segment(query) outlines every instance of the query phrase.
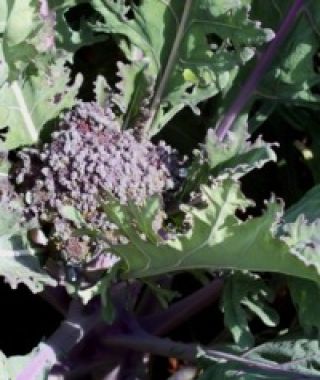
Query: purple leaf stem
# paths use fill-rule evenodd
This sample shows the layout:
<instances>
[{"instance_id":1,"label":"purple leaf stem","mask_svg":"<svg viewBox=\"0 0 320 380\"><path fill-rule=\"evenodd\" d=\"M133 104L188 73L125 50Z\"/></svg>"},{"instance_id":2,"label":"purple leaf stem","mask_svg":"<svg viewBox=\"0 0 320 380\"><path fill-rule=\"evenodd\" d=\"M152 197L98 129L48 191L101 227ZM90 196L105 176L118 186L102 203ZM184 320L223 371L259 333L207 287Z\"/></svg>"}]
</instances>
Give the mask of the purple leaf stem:
<instances>
[{"instance_id":1,"label":"purple leaf stem","mask_svg":"<svg viewBox=\"0 0 320 380\"><path fill-rule=\"evenodd\" d=\"M173 341L166 338L161 338L146 334L147 335L118 335L110 336L105 339L105 343L109 346L128 348L130 348L137 351L146 352L156 355L168 357L173 357L190 362L196 362L200 356L210 359L216 362L220 360L223 363L231 362L238 365L246 370L246 372L263 372L275 375L284 376L293 380L304 380L319 379L319 376L310 374L306 375L298 373L284 368L279 364L257 361L240 356L217 350L204 348L194 344L187 344Z\"/></svg>"},{"instance_id":2,"label":"purple leaf stem","mask_svg":"<svg viewBox=\"0 0 320 380\"><path fill-rule=\"evenodd\" d=\"M224 283L223 279L219 278L214 280L208 285L205 286L199 290L181 300L174 303L167 309L161 312L155 313L157 314L147 316L141 319L141 324L147 331L156 335L162 335L170 331L206 307L217 301L221 293Z\"/></svg>"},{"instance_id":3,"label":"purple leaf stem","mask_svg":"<svg viewBox=\"0 0 320 380\"><path fill-rule=\"evenodd\" d=\"M226 114L224 116L217 124L216 133L220 141L223 141L227 133L232 126L241 111L259 84L263 76L277 53L281 45L285 40L296 19L297 15L304 5L304 0L295 0L287 15L281 25L275 37L269 45L265 52L260 57L255 68L241 89L237 97Z\"/></svg>"}]
</instances>

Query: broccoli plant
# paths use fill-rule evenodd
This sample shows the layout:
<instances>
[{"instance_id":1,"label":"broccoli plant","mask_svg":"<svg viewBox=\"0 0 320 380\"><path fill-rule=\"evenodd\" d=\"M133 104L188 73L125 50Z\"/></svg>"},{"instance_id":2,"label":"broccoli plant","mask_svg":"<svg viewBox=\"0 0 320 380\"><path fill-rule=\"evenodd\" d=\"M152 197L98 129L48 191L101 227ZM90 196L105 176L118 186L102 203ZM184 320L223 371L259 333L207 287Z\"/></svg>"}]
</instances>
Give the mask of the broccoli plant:
<instances>
[{"instance_id":1,"label":"broccoli plant","mask_svg":"<svg viewBox=\"0 0 320 380\"><path fill-rule=\"evenodd\" d=\"M152 359L162 355L176 364L170 379L319 379L319 325L317 309L320 279L318 158L319 154L318 112L319 104L319 35L320 5L317 0L276 0L269 2L257 0L170 0L122 0L60 1L0 0L0 211L0 274L12 289L23 283L36 298L40 295L65 318L58 329L26 355L8 357L1 352L0 375L5 380L167 378L171 373L156 376ZM208 306L222 327L217 331L206 325L209 340L195 339L182 343L171 338L170 333ZM176 290L182 275L196 280L202 285L183 295ZM287 316L282 304L291 308L293 315Z\"/></svg>"}]
</instances>

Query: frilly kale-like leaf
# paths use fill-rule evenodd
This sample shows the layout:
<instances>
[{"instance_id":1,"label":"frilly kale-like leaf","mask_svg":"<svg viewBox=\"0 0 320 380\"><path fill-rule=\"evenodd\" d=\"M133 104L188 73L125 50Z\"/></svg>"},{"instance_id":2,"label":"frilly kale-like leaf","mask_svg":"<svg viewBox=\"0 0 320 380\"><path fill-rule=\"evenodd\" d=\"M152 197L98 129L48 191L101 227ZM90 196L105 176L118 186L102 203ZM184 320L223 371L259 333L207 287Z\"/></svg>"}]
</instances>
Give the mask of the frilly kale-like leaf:
<instances>
[{"instance_id":1,"label":"frilly kale-like leaf","mask_svg":"<svg viewBox=\"0 0 320 380\"><path fill-rule=\"evenodd\" d=\"M196 104L220 92L230 84L240 65L249 60L254 54L254 49L272 38L273 34L270 30L261 28L260 24L249 19L249 2L236 0L228 1L213 0L187 1L174 0L169 3L163 1L145 0L138 6L127 7L123 1L109 0L93 0L92 5L104 17L104 22L97 23L96 30L100 32L111 33L127 39L121 41L121 45L129 60L136 60L137 47L140 52L140 60L147 64L145 73L156 82L155 92L150 108L150 114L148 122L145 127L146 134L151 136L158 132L175 114L185 106L189 106L198 112ZM131 20L128 15L130 9L134 16Z\"/></svg>"},{"instance_id":2,"label":"frilly kale-like leaf","mask_svg":"<svg viewBox=\"0 0 320 380\"><path fill-rule=\"evenodd\" d=\"M127 245L112 246L113 252L122 258L125 264L126 276L135 278L144 277L175 271L194 269L198 268L227 269L277 272L318 281L320 280L317 262L318 252L313 252L314 257L307 260L300 254L295 254L289 241L282 237L274 236L282 210L282 206L273 201L269 202L262 216L241 221L236 215L236 211L244 209L252 203L241 193L239 183L229 178L215 181L209 186L201 186L200 196L205 205L200 206L182 206L191 228L185 233L180 234L175 238L156 244L148 238L148 231L143 231L144 237L137 230L136 217L137 211L133 214L128 206L121 205L115 200L110 200L105 203L105 211L110 219L116 224L129 241ZM141 209L142 216L145 210Z\"/></svg>"},{"instance_id":3,"label":"frilly kale-like leaf","mask_svg":"<svg viewBox=\"0 0 320 380\"><path fill-rule=\"evenodd\" d=\"M82 80L80 76L77 77L73 85L69 86L69 69L64 67L64 59L61 58L44 70L32 75L25 79L21 79L5 83L0 89L0 128L8 126L9 128L8 132L5 136L4 146L8 149L13 149L28 144L32 144L38 141L40 132L45 123L58 116L61 111L74 105L77 92Z\"/></svg>"},{"instance_id":4,"label":"frilly kale-like leaf","mask_svg":"<svg viewBox=\"0 0 320 380\"><path fill-rule=\"evenodd\" d=\"M294 222L285 224L286 225L281 226L281 234L280 239L286 243L292 255L298 258L299 261L304 262L307 267L314 267L320 274L320 242L319 238L320 230L320 218L312 222L308 222L302 213Z\"/></svg>"},{"instance_id":5,"label":"frilly kale-like leaf","mask_svg":"<svg viewBox=\"0 0 320 380\"><path fill-rule=\"evenodd\" d=\"M223 142L219 141L214 129L208 129L205 143L201 151L195 151L193 161L188 170L188 174L180 192L182 198L187 195L196 190L201 183L207 183L209 176L220 177L230 177L234 179L239 179L248 173L263 166L270 161L276 161L276 155L273 148L276 144L265 143L260 136L254 142L250 142L246 117L242 117L236 125L234 130L229 132Z\"/></svg>"},{"instance_id":6,"label":"frilly kale-like leaf","mask_svg":"<svg viewBox=\"0 0 320 380\"><path fill-rule=\"evenodd\" d=\"M18 209L10 208L4 204L0 204L1 219L0 226L0 276L4 277L5 281L14 289L21 283L25 285L34 293L42 291L45 285L56 286L56 281L41 269L38 259L30 245L27 238L27 231L23 229L20 225L21 214Z\"/></svg>"},{"instance_id":7,"label":"frilly kale-like leaf","mask_svg":"<svg viewBox=\"0 0 320 380\"><path fill-rule=\"evenodd\" d=\"M260 318L265 325L273 327L278 323L278 314L267 303L273 301L273 294L271 290L258 275L249 273L236 273L227 280L224 290L222 301L222 309L224 313L224 318L225 324L231 332L235 341L239 348L246 349L253 346L254 342L254 337L250 330L248 323L249 316L248 311Z\"/></svg>"},{"instance_id":8,"label":"frilly kale-like leaf","mask_svg":"<svg viewBox=\"0 0 320 380\"><path fill-rule=\"evenodd\" d=\"M221 176L227 173L236 179L240 178L251 171L262 167L268 162L273 161L275 162L277 158L273 148L277 144L271 144L263 141L261 135L253 142L250 141L250 136L248 132L248 125L245 117L240 119L233 130L229 132L223 142L219 141L219 140L214 129L209 129L207 135L205 148L207 153L208 161L210 168L214 170L212 174Z\"/></svg>"},{"instance_id":9,"label":"frilly kale-like leaf","mask_svg":"<svg viewBox=\"0 0 320 380\"><path fill-rule=\"evenodd\" d=\"M226 380L271 380L278 380L301 379L303 374L308 375L320 376L319 368L320 364L319 356L320 352L320 345L318 339L308 339L303 337L291 336L280 339L264 343L251 349L243 354L242 357L248 359L253 360L258 363L265 363L275 367L280 365L284 370L290 370L296 372L296 377L291 374L290 376L273 374L266 372L264 373L260 370L255 371L252 369L249 371L232 363L221 364L216 362L205 371L199 378L199 380L209 380L213 379Z\"/></svg>"}]
</instances>

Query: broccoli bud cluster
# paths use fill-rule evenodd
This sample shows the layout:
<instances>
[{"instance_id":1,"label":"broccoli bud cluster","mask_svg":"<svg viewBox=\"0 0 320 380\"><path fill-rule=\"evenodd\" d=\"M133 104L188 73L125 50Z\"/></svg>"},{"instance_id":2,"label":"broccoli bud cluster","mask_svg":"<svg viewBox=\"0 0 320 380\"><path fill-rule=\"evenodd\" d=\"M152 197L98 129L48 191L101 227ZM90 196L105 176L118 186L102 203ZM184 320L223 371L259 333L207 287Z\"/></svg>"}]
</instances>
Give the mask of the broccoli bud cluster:
<instances>
[{"instance_id":1,"label":"broccoli bud cluster","mask_svg":"<svg viewBox=\"0 0 320 380\"><path fill-rule=\"evenodd\" d=\"M102 109L95 103L81 103L62 118L57 130L52 133L51 140L36 148L26 148L17 153L18 162L11 176L17 189L24 194L26 206L26 219L36 218L41 223L52 223L52 235L69 256L79 258L92 249L86 239L74 238L70 222L64 219L61 210L63 206L70 205L79 210L88 224L107 232L112 244L112 233L116 228L107 218L100 208L101 198L105 193L110 193L123 204L131 201L140 206L151 196L157 194L161 195L174 188L179 178L179 160L176 151L163 142L155 144L146 139L138 141L132 130L122 131L110 109Z\"/></svg>"}]
</instances>

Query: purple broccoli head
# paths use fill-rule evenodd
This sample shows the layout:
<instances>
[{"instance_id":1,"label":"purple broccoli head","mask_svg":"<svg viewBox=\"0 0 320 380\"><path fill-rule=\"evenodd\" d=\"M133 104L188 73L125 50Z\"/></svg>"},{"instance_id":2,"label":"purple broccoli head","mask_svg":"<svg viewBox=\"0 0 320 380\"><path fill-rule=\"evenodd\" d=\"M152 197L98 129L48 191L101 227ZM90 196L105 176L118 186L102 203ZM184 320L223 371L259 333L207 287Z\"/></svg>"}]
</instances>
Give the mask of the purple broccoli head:
<instances>
[{"instance_id":1,"label":"purple broccoli head","mask_svg":"<svg viewBox=\"0 0 320 380\"><path fill-rule=\"evenodd\" d=\"M92 228L97 228L107 233L109 243L119 243L119 237L116 232L116 226L110 222L100 208L101 198L106 193L113 194L123 205L131 201L140 206L152 195L161 195L175 188L179 177L179 162L177 152L163 142L155 144L146 139L138 140L131 129L122 131L110 109L104 110L95 103L81 103L62 118L58 129L52 133L51 141L36 148L26 148L18 152L19 161L12 174L12 179L19 191L25 193L26 211L26 219L35 218L41 223L48 223L52 225L52 238L59 243L58 248L64 250L68 257L83 259L93 247L81 238L74 239L72 224L62 216L61 208L66 205L74 206Z\"/></svg>"}]
</instances>

